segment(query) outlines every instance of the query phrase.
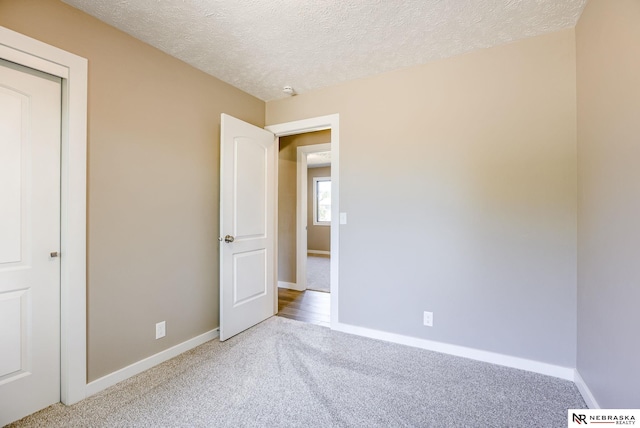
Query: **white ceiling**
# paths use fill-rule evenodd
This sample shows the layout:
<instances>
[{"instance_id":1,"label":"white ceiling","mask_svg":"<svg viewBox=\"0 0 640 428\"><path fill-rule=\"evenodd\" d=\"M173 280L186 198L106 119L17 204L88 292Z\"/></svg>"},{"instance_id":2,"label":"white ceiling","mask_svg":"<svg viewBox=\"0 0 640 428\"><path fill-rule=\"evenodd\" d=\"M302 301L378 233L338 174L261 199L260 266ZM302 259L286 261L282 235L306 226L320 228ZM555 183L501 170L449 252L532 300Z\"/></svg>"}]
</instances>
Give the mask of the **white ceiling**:
<instances>
[{"instance_id":1,"label":"white ceiling","mask_svg":"<svg viewBox=\"0 0 640 428\"><path fill-rule=\"evenodd\" d=\"M308 168L315 168L327 166L331 166L331 154L330 150L325 152L321 152L311 153L307 154L307 164Z\"/></svg>"},{"instance_id":2,"label":"white ceiling","mask_svg":"<svg viewBox=\"0 0 640 428\"><path fill-rule=\"evenodd\" d=\"M63 0L151 45L265 101L286 97L281 88L289 84L299 93L426 62L575 26L587 0L240 0Z\"/></svg>"}]
</instances>

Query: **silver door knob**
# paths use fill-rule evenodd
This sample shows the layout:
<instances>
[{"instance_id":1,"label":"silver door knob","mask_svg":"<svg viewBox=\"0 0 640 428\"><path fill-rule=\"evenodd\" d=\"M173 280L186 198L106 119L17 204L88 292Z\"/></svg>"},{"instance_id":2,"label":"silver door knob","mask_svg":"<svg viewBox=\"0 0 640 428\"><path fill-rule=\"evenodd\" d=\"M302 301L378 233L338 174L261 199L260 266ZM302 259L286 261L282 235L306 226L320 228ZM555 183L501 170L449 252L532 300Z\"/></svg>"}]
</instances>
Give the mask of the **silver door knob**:
<instances>
[{"instance_id":1,"label":"silver door knob","mask_svg":"<svg viewBox=\"0 0 640 428\"><path fill-rule=\"evenodd\" d=\"M230 243L234 242L234 237L230 235L226 235L224 239L226 243Z\"/></svg>"}]
</instances>

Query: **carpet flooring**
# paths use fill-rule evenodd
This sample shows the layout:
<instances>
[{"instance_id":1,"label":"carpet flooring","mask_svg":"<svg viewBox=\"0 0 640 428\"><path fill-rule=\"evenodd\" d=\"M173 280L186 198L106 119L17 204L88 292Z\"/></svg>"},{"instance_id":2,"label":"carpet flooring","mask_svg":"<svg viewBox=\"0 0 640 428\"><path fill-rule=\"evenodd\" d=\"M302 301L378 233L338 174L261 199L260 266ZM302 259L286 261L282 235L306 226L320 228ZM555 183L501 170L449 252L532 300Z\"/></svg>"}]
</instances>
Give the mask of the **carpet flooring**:
<instances>
[{"instance_id":1,"label":"carpet flooring","mask_svg":"<svg viewBox=\"0 0 640 428\"><path fill-rule=\"evenodd\" d=\"M330 292L330 258L326 256L307 255L307 289L309 289L317 291Z\"/></svg>"},{"instance_id":2,"label":"carpet flooring","mask_svg":"<svg viewBox=\"0 0 640 428\"><path fill-rule=\"evenodd\" d=\"M573 383L555 378L385 342L349 335L318 326L278 317L272 318L225 342L213 340L70 407L57 404L15 423L10 427L528 427L566 427L567 409L586 407Z\"/></svg>"}]
</instances>

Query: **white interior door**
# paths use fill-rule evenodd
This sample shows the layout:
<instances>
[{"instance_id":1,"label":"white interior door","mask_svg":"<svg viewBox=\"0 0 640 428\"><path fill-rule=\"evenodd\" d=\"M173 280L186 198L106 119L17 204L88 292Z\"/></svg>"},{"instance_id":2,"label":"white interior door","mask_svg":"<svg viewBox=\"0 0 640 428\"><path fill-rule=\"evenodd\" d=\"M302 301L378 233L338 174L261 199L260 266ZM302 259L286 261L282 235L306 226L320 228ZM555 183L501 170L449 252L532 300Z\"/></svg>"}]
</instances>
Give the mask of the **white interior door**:
<instances>
[{"instance_id":1,"label":"white interior door","mask_svg":"<svg viewBox=\"0 0 640 428\"><path fill-rule=\"evenodd\" d=\"M223 114L221 118L220 235L220 340L225 340L274 315L276 310L275 297L276 270L275 266L276 234L275 216L276 186L276 167L277 153L274 134L227 115Z\"/></svg>"},{"instance_id":2,"label":"white interior door","mask_svg":"<svg viewBox=\"0 0 640 428\"><path fill-rule=\"evenodd\" d=\"M0 427L60 400L60 264L55 252L60 251L60 144L61 122L61 79L0 60Z\"/></svg>"}]
</instances>

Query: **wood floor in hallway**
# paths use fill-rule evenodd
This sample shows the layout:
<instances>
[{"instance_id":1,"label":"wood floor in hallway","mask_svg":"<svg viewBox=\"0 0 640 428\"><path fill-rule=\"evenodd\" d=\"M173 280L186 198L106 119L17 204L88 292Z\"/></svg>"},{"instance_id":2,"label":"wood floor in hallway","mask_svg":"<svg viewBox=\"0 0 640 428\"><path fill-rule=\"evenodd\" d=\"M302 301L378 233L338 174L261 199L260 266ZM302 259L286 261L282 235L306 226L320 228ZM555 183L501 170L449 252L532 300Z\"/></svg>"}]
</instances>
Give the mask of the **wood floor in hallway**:
<instances>
[{"instance_id":1,"label":"wood floor in hallway","mask_svg":"<svg viewBox=\"0 0 640 428\"><path fill-rule=\"evenodd\" d=\"M327 327L330 327L330 293L307 290L302 292L283 288L278 288L278 316L284 317Z\"/></svg>"}]
</instances>

